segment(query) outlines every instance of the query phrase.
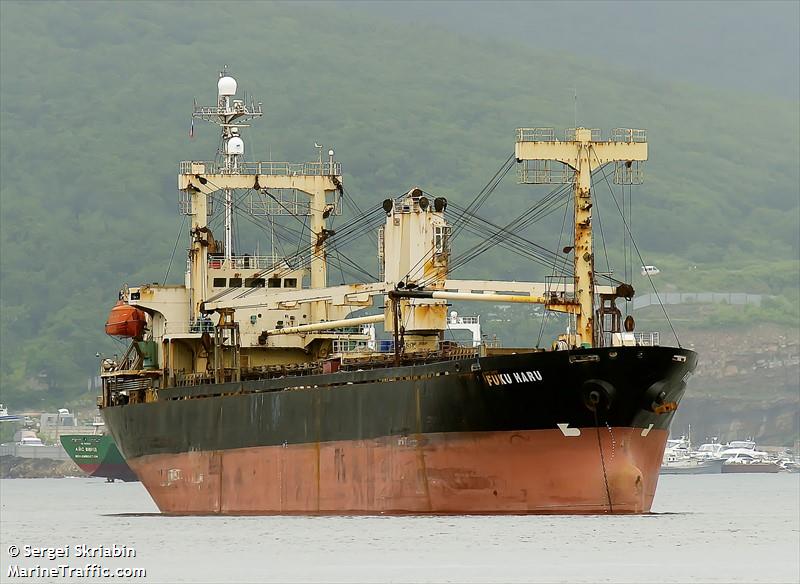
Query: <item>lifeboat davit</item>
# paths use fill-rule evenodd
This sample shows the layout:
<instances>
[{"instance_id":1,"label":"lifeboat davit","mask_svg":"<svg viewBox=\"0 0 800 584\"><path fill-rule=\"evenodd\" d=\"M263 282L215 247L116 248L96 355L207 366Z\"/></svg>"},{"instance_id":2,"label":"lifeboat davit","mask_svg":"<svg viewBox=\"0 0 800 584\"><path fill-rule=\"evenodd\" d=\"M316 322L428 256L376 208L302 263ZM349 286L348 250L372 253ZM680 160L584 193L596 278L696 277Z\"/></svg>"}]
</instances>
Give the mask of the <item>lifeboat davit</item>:
<instances>
[{"instance_id":1,"label":"lifeboat davit","mask_svg":"<svg viewBox=\"0 0 800 584\"><path fill-rule=\"evenodd\" d=\"M105 333L111 336L138 338L142 337L146 323L146 317L144 312L119 300L112 309L105 325Z\"/></svg>"}]
</instances>

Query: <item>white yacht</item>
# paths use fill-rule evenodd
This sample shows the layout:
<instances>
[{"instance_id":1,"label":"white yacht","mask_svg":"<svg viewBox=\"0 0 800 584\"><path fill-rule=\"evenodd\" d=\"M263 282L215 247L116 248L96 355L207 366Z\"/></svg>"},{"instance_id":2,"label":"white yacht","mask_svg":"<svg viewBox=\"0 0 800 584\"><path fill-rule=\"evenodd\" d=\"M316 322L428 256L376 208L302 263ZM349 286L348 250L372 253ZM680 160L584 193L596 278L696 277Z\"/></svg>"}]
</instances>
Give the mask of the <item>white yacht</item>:
<instances>
[{"instance_id":1,"label":"white yacht","mask_svg":"<svg viewBox=\"0 0 800 584\"><path fill-rule=\"evenodd\" d=\"M721 453L726 446L716 442L706 443L701 445L692 455L696 458L705 460L712 459L721 459Z\"/></svg>"},{"instance_id":2,"label":"white yacht","mask_svg":"<svg viewBox=\"0 0 800 584\"><path fill-rule=\"evenodd\" d=\"M774 461L770 459L769 453L762 451L756 450L756 443L752 440L730 441L721 452L720 455L725 461L722 468L722 473L777 473L780 469L779 465Z\"/></svg>"},{"instance_id":3,"label":"white yacht","mask_svg":"<svg viewBox=\"0 0 800 584\"><path fill-rule=\"evenodd\" d=\"M743 459L748 459L765 460L769 458L769 453L756 450L756 443L752 440L741 440L739 441L730 441L720 452L720 456L727 460L737 457Z\"/></svg>"},{"instance_id":4,"label":"white yacht","mask_svg":"<svg viewBox=\"0 0 800 584\"><path fill-rule=\"evenodd\" d=\"M660 470L660 474L717 474L721 472L723 461L721 458L700 457L695 456L695 452L691 448L691 441L689 437L682 435L680 439L672 439L668 440L662 461L662 465Z\"/></svg>"}]
</instances>

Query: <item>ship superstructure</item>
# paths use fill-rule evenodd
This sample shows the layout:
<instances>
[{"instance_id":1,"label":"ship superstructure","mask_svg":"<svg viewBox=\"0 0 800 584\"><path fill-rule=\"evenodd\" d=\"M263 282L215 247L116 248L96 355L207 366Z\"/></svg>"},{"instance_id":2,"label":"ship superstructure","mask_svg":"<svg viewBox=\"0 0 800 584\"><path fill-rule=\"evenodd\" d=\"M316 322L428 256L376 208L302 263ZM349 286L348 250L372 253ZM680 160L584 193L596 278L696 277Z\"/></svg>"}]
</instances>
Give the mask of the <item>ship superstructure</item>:
<instances>
[{"instance_id":1,"label":"ship superstructure","mask_svg":"<svg viewBox=\"0 0 800 584\"><path fill-rule=\"evenodd\" d=\"M104 362L102 412L119 448L163 511L173 513L640 512L650 509L669 424L697 358L693 352L678 348L642 346L632 334L633 320L623 322L615 301L633 296L632 286L623 282L596 283L592 234L591 176L598 168L614 164L614 180L630 185L641 180L639 164L648 158L645 134L638 130L615 130L610 140L601 140L595 130L576 128L558 141L551 129L518 129L515 153L521 183L567 183L574 192L574 228L572 281L546 282L462 280L451 278L452 228L447 218L447 200L415 187L375 209L384 219L377 236L381 278L377 281L327 286L328 246L349 229L332 230L328 220L340 213L344 179L332 148L312 163L252 162L245 159L244 121L261 116L261 105L236 99L237 82L223 73L216 106L195 107L193 117L219 125L221 146L216 161L182 161L178 177L182 211L189 220L190 243L185 284L124 287L106 331L133 338L128 352L120 362ZM480 334L464 346L445 339L448 326L468 324L447 313L453 300L536 304L571 315L574 325L548 349L506 349L479 342ZM249 192L250 209L258 214L302 216L309 226L306 248L290 257L238 254L234 251L233 208L237 192ZM223 202L223 240L216 240L208 221L211 202ZM375 324L391 336L391 341L376 341Z\"/></svg>"}]
</instances>

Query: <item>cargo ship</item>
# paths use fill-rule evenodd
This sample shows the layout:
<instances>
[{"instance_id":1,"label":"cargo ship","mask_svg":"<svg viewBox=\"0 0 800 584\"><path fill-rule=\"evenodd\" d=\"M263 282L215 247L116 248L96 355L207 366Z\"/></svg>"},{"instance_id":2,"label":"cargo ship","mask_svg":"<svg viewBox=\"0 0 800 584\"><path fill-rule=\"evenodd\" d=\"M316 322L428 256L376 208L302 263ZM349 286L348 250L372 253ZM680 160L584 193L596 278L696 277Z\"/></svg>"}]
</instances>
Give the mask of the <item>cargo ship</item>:
<instances>
[{"instance_id":1,"label":"cargo ship","mask_svg":"<svg viewBox=\"0 0 800 584\"><path fill-rule=\"evenodd\" d=\"M218 79L216 104L194 107L192 121L212 122L221 130L215 161L181 161L178 174L179 208L187 218L189 242L184 283L123 286L106 325L106 332L132 341L122 359L102 360L100 411L124 458L164 514L435 514L646 513L651 509L670 423L697 362L694 351L658 345L616 306L634 296L632 284L594 271L592 183L613 174L614 185L638 184L648 151L645 131L615 128L607 141L594 129L574 128L557 140L553 128L517 129L515 151L475 201L449 219L448 201L416 187L376 204L335 229L330 224L350 199L332 148L310 163L248 161L242 133L262 114L262 104L237 98L237 81L224 71ZM563 316L566 330L545 347L501 347L487 340L462 344L446 339L449 306L456 301L535 304ZM515 222L503 227L478 217L477 209L514 165L521 183L557 185L519 219L530 222L544 206L560 201L572 214L571 245L550 253L518 235ZM495 244L548 260L555 274L544 282L453 279L453 270ZM269 256L235 250L235 225L243 219L268 222L272 237L292 231L306 240L285 254L273 244ZM329 286L328 264L366 273L364 263L347 259L342 246L364 233L376 237L379 275L361 282ZM470 221L478 221L490 236L458 257L452 249L458 232ZM375 340L376 324L388 338Z\"/></svg>"},{"instance_id":2,"label":"cargo ship","mask_svg":"<svg viewBox=\"0 0 800 584\"><path fill-rule=\"evenodd\" d=\"M139 481L137 477L127 464L118 449L111 436L103 434L90 434L86 435L60 435L60 441L66 452L77 466L89 476L105 478L109 483L118 480L129 482Z\"/></svg>"}]
</instances>

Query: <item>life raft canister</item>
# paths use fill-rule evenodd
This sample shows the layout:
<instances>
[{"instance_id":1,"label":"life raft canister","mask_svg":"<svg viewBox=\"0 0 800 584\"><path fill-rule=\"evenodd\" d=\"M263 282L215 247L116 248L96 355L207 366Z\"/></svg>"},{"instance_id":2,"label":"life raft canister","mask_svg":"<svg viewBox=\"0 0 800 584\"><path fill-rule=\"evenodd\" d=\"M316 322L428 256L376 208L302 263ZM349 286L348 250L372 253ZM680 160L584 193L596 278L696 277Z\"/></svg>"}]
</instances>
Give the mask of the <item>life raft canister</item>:
<instances>
[{"instance_id":1,"label":"life raft canister","mask_svg":"<svg viewBox=\"0 0 800 584\"><path fill-rule=\"evenodd\" d=\"M119 300L112 309L105 325L105 331L107 335L113 336L135 338L142 338L146 323L146 317L144 312Z\"/></svg>"}]
</instances>

